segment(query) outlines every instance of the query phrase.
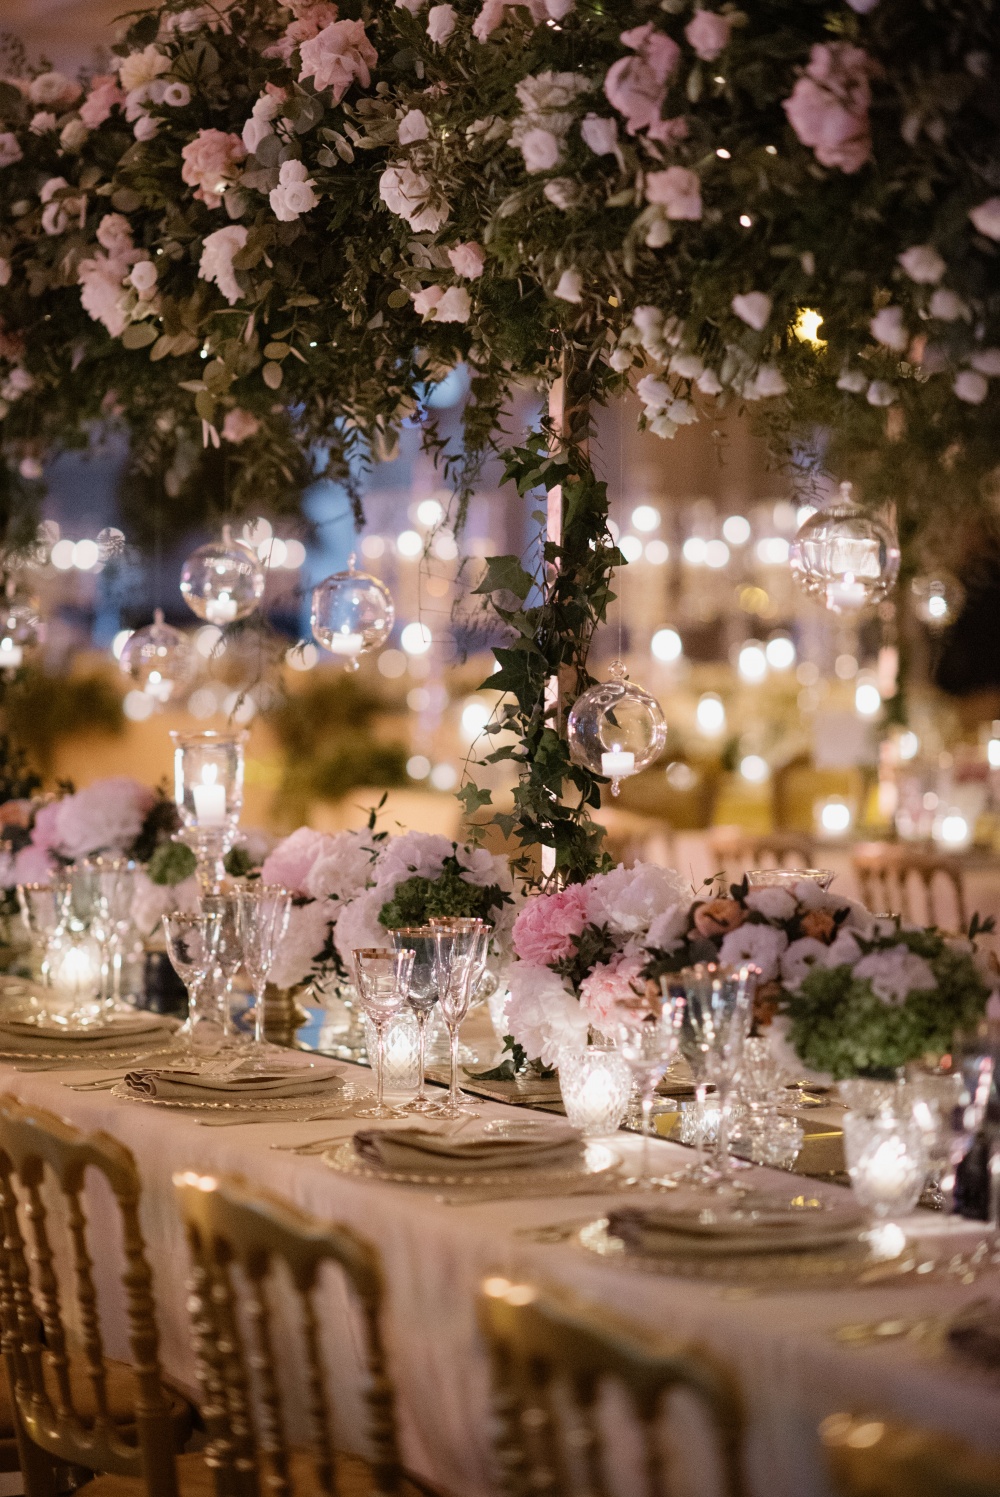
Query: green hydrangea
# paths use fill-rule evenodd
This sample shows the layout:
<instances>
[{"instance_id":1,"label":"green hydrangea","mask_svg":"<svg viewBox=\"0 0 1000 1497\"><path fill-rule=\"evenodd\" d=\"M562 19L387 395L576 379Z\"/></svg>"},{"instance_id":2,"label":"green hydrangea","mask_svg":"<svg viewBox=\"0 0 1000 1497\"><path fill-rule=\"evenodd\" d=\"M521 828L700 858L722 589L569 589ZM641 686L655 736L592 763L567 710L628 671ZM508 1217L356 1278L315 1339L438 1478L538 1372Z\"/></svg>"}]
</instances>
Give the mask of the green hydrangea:
<instances>
[{"instance_id":1,"label":"green hydrangea","mask_svg":"<svg viewBox=\"0 0 1000 1497\"><path fill-rule=\"evenodd\" d=\"M436 917L457 917L491 919L494 908L502 902L502 894L494 887L482 887L469 883L453 870L445 869L435 880L424 876L412 876L398 885L393 898L384 905L379 915L379 923L388 929L421 925Z\"/></svg>"}]
</instances>

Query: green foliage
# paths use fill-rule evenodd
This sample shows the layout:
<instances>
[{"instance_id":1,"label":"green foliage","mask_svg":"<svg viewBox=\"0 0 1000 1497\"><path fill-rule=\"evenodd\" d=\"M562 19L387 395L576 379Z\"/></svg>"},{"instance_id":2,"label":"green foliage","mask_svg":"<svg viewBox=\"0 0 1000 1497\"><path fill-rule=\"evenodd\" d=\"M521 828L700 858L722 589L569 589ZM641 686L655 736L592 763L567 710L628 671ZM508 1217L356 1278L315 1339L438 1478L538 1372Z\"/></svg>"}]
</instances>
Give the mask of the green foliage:
<instances>
[{"instance_id":1,"label":"green foliage","mask_svg":"<svg viewBox=\"0 0 1000 1497\"><path fill-rule=\"evenodd\" d=\"M32 768L26 751L8 735L0 733L0 804L13 800L28 799L42 787L42 777Z\"/></svg>"},{"instance_id":2,"label":"green foliage","mask_svg":"<svg viewBox=\"0 0 1000 1497\"><path fill-rule=\"evenodd\" d=\"M406 766L408 751L401 742L383 742L374 736L374 719L387 708L384 700L361 681L345 675L316 681L306 689L285 697L267 716L280 741L286 765L281 791L282 798L305 802L315 797L338 799L359 786L396 787L407 783Z\"/></svg>"},{"instance_id":3,"label":"green foliage","mask_svg":"<svg viewBox=\"0 0 1000 1497\"><path fill-rule=\"evenodd\" d=\"M18 673L13 683L3 694L2 714L8 733L44 771L51 763L57 741L65 735L92 732L120 737L126 730L120 695L104 674L82 677L49 676L32 667Z\"/></svg>"},{"instance_id":4,"label":"green foliage","mask_svg":"<svg viewBox=\"0 0 1000 1497\"><path fill-rule=\"evenodd\" d=\"M225 873L234 878L245 878L253 874L257 867L247 850L241 847L235 847L226 854L224 860Z\"/></svg>"},{"instance_id":5,"label":"green foliage","mask_svg":"<svg viewBox=\"0 0 1000 1497\"><path fill-rule=\"evenodd\" d=\"M158 846L148 861L148 875L154 884L165 886L175 886L194 874L197 867L197 859L192 849L184 843L169 841L165 841Z\"/></svg>"},{"instance_id":6,"label":"green foliage","mask_svg":"<svg viewBox=\"0 0 1000 1497\"><path fill-rule=\"evenodd\" d=\"M130 855L139 862L150 863L159 850L180 845L171 842L172 835L180 828L180 817L175 803L168 799L162 784L158 789L156 799L145 819L141 831L130 851ZM153 882L180 882L180 879L169 878ZM182 873L180 877L188 876Z\"/></svg>"},{"instance_id":7,"label":"green foliage","mask_svg":"<svg viewBox=\"0 0 1000 1497\"><path fill-rule=\"evenodd\" d=\"M446 917L477 918L492 922L508 897L496 886L477 886L461 877L457 862L453 858L447 860L440 875L434 878L416 875L402 881L396 888L393 898L382 906L378 920L387 929L425 925L430 919Z\"/></svg>"}]
</instances>

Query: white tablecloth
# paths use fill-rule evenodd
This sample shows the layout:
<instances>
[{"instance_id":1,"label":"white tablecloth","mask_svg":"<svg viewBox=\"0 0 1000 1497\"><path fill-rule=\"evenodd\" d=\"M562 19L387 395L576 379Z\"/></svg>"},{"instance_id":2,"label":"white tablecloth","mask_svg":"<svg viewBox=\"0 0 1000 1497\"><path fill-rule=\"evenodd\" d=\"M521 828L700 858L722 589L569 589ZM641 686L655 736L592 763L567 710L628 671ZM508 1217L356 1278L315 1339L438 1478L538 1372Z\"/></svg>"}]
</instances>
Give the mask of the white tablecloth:
<instances>
[{"instance_id":1,"label":"white tablecloth","mask_svg":"<svg viewBox=\"0 0 1000 1497\"><path fill-rule=\"evenodd\" d=\"M142 1218L155 1274L165 1369L184 1386L196 1387L185 1305L187 1255L174 1207L171 1176L179 1168L234 1172L324 1218L349 1224L379 1248L388 1280L387 1339L405 1458L412 1470L456 1497L495 1497L498 1487L491 1474L487 1367L475 1326L474 1302L483 1276L499 1273L563 1286L647 1328L700 1341L730 1366L741 1385L749 1420L748 1459L753 1497L824 1497L828 1492L815 1430L825 1414L844 1409L896 1415L948 1431L981 1447L1000 1450L1000 1381L900 1342L851 1348L829 1334L841 1323L945 1312L1000 1288L997 1277L971 1285L923 1281L861 1289L759 1293L646 1274L591 1257L574 1244L542 1245L515 1235L518 1227L560 1222L601 1208L601 1197L539 1200L455 1207L436 1202L429 1192L344 1178L320 1159L273 1151L271 1143L351 1134L357 1123L294 1123L275 1120L247 1127L209 1128L188 1114L115 1099L107 1092L74 1092L62 1084L85 1074L18 1073L4 1068L0 1090L60 1114L84 1128L104 1128L132 1148L144 1182ZM357 1394L362 1384L357 1327L345 1331L354 1357L339 1351L332 1391L341 1444L356 1450L363 1420ZM324 1299L323 1316L334 1332L345 1327L344 1293L331 1290ZM115 1260L105 1227L95 1257L106 1284L113 1283ZM691 1158L679 1146L657 1141L660 1171ZM106 1328L110 1354L124 1353L123 1326L111 1322ZM794 1178L760 1170L764 1183L786 1189ZM509 1115L512 1109L486 1103L486 1114ZM633 1137L619 1136L626 1155L639 1145ZM941 1230L949 1224L924 1216L924 1223ZM627 1480L620 1489L630 1497L636 1488ZM968 1231L953 1245L971 1246Z\"/></svg>"}]
</instances>

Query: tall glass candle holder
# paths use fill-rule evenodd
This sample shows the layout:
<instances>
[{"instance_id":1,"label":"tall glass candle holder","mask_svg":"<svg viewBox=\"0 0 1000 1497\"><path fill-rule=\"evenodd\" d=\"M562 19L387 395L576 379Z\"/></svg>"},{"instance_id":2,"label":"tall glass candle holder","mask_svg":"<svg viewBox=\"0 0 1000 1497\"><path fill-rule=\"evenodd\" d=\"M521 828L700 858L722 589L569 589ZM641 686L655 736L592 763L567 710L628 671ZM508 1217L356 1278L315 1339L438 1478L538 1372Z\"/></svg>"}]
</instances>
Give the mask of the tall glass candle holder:
<instances>
[{"instance_id":1,"label":"tall glass candle holder","mask_svg":"<svg viewBox=\"0 0 1000 1497\"><path fill-rule=\"evenodd\" d=\"M205 891L215 892L221 887L225 874L223 859L234 843L243 801L245 731L224 732L208 730L199 732L171 732L174 744L175 798L182 824L179 837L194 849L198 862L198 877Z\"/></svg>"}]
</instances>

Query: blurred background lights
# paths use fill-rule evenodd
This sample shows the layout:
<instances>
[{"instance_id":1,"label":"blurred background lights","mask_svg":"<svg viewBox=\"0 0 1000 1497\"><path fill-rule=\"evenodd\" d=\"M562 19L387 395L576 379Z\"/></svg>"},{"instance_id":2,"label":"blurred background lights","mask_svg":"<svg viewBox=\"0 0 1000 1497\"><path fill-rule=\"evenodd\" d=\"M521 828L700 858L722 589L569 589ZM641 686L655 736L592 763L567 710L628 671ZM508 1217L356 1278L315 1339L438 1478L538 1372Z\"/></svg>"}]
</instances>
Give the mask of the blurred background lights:
<instances>
[{"instance_id":1,"label":"blurred background lights","mask_svg":"<svg viewBox=\"0 0 1000 1497\"><path fill-rule=\"evenodd\" d=\"M697 785L699 777L695 770L684 761L673 761L666 767L666 778L671 789L683 794L691 791Z\"/></svg>"},{"instance_id":2,"label":"blurred background lights","mask_svg":"<svg viewBox=\"0 0 1000 1497\"><path fill-rule=\"evenodd\" d=\"M655 659L668 664L678 659L682 653L682 641L680 635L673 628L663 628L658 630L653 634L651 642L651 650Z\"/></svg>"},{"instance_id":3,"label":"blurred background lights","mask_svg":"<svg viewBox=\"0 0 1000 1497\"><path fill-rule=\"evenodd\" d=\"M667 543L657 538L647 542L644 549L645 557L650 564L659 566L665 564L669 559L670 552Z\"/></svg>"},{"instance_id":4,"label":"blurred background lights","mask_svg":"<svg viewBox=\"0 0 1000 1497\"><path fill-rule=\"evenodd\" d=\"M756 754L748 754L741 759L739 768L741 776L750 784L762 784L768 780L770 773L769 766L764 758Z\"/></svg>"},{"instance_id":5,"label":"blurred background lights","mask_svg":"<svg viewBox=\"0 0 1000 1497\"><path fill-rule=\"evenodd\" d=\"M815 348L825 347L825 340L819 337L818 332L824 320L821 314L813 309L803 308L799 312L792 328L794 335L802 342L807 343Z\"/></svg>"},{"instance_id":6,"label":"blurred background lights","mask_svg":"<svg viewBox=\"0 0 1000 1497\"><path fill-rule=\"evenodd\" d=\"M408 776L412 779L419 780L426 779L431 771L431 762L424 754L417 754L412 756L407 760L406 769Z\"/></svg>"},{"instance_id":7,"label":"blurred background lights","mask_svg":"<svg viewBox=\"0 0 1000 1497\"><path fill-rule=\"evenodd\" d=\"M858 715L867 718L874 718L879 712L882 705L882 698L875 681L862 674L858 679L855 691L855 705Z\"/></svg>"},{"instance_id":8,"label":"blurred background lights","mask_svg":"<svg viewBox=\"0 0 1000 1497\"><path fill-rule=\"evenodd\" d=\"M767 537L757 543L756 552L758 560L764 565L783 565L788 563L790 549L789 542L783 537Z\"/></svg>"},{"instance_id":9,"label":"blurred background lights","mask_svg":"<svg viewBox=\"0 0 1000 1497\"><path fill-rule=\"evenodd\" d=\"M829 837L840 837L846 835L850 828L852 820L852 812L847 802L838 797L830 797L818 803L816 810L816 824L820 833Z\"/></svg>"},{"instance_id":10,"label":"blurred background lights","mask_svg":"<svg viewBox=\"0 0 1000 1497\"><path fill-rule=\"evenodd\" d=\"M315 667L319 659L319 652L317 646L311 642L306 642L301 644L294 646L286 652L285 658L286 662L292 669L302 672L309 671Z\"/></svg>"},{"instance_id":11,"label":"blurred background lights","mask_svg":"<svg viewBox=\"0 0 1000 1497\"><path fill-rule=\"evenodd\" d=\"M740 649L737 663L740 676L749 683L756 683L763 681L767 674L768 665L764 647L759 641L752 640L746 642Z\"/></svg>"},{"instance_id":12,"label":"blurred background lights","mask_svg":"<svg viewBox=\"0 0 1000 1497\"><path fill-rule=\"evenodd\" d=\"M243 534L247 542L255 549L266 543L273 534L273 528L266 518L260 517L244 526Z\"/></svg>"},{"instance_id":13,"label":"blurred background lights","mask_svg":"<svg viewBox=\"0 0 1000 1497\"><path fill-rule=\"evenodd\" d=\"M398 535L396 542L397 551L402 556L408 558L415 558L422 553L424 546L423 540L416 530L405 530Z\"/></svg>"},{"instance_id":14,"label":"blurred background lights","mask_svg":"<svg viewBox=\"0 0 1000 1497\"><path fill-rule=\"evenodd\" d=\"M858 661L854 655L845 653L837 656L834 665L835 676L842 680L852 680L858 673Z\"/></svg>"},{"instance_id":15,"label":"blurred background lights","mask_svg":"<svg viewBox=\"0 0 1000 1497\"><path fill-rule=\"evenodd\" d=\"M374 560L381 558L385 551L385 542L382 536L376 535L369 535L362 539L360 548L363 556L367 559Z\"/></svg>"},{"instance_id":16,"label":"blurred background lights","mask_svg":"<svg viewBox=\"0 0 1000 1497\"><path fill-rule=\"evenodd\" d=\"M796 651L794 643L788 635L776 635L767 642L765 649L766 663L774 670L783 671L790 669L796 659Z\"/></svg>"},{"instance_id":17,"label":"blurred background lights","mask_svg":"<svg viewBox=\"0 0 1000 1497\"><path fill-rule=\"evenodd\" d=\"M377 659L377 667L380 673L388 679L396 679L404 675L407 669L407 656L401 651L393 649L382 650Z\"/></svg>"},{"instance_id":18,"label":"blurred background lights","mask_svg":"<svg viewBox=\"0 0 1000 1497\"><path fill-rule=\"evenodd\" d=\"M458 780L457 772L451 764L446 762L442 762L435 765L430 773L430 781L435 789L445 792L453 790Z\"/></svg>"},{"instance_id":19,"label":"blurred background lights","mask_svg":"<svg viewBox=\"0 0 1000 1497\"><path fill-rule=\"evenodd\" d=\"M720 697L713 693L706 693L699 699L696 709L696 721L700 732L707 737L719 737L726 729L726 713L724 705Z\"/></svg>"},{"instance_id":20,"label":"blurred background lights","mask_svg":"<svg viewBox=\"0 0 1000 1497\"><path fill-rule=\"evenodd\" d=\"M188 699L187 708L191 715L198 719L203 720L212 716L216 713L218 705L216 699L215 692L209 687L198 687Z\"/></svg>"},{"instance_id":21,"label":"blurred background lights","mask_svg":"<svg viewBox=\"0 0 1000 1497\"><path fill-rule=\"evenodd\" d=\"M461 725L463 734L467 741L474 742L483 732L491 716L491 711L488 705L477 697L470 697L463 706L461 717Z\"/></svg>"},{"instance_id":22,"label":"blurred background lights","mask_svg":"<svg viewBox=\"0 0 1000 1497\"><path fill-rule=\"evenodd\" d=\"M684 561L690 565L701 565L705 563L706 543L702 537L696 536L690 536L683 543L682 553Z\"/></svg>"},{"instance_id":23,"label":"blurred background lights","mask_svg":"<svg viewBox=\"0 0 1000 1497\"><path fill-rule=\"evenodd\" d=\"M126 717L133 721L142 721L151 716L156 708L156 702L153 696L137 689L133 689L126 694L123 701L123 710Z\"/></svg>"},{"instance_id":24,"label":"blurred background lights","mask_svg":"<svg viewBox=\"0 0 1000 1497\"><path fill-rule=\"evenodd\" d=\"M405 626L401 632L400 641L403 650L409 655L416 656L426 654L430 649L432 641L431 630L421 622L415 621Z\"/></svg>"},{"instance_id":25,"label":"blurred background lights","mask_svg":"<svg viewBox=\"0 0 1000 1497\"><path fill-rule=\"evenodd\" d=\"M444 516L444 510L438 499L428 498L421 501L416 508L416 517L419 523L429 529L439 525Z\"/></svg>"},{"instance_id":26,"label":"blurred background lights","mask_svg":"<svg viewBox=\"0 0 1000 1497\"><path fill-rule=\"evenodd\" d=\"M918 736L914 732L907 730L900 736L898 746L900 760L905 762L914 759L919 752L920 744ZM996 762L1000 763L1000 751L998 753Z\"/></svg>"},{"instance_id":27,"label":"blurred background lights","mask_svg":"<svg viewBox=\"0 0 1000 1497\"><path fill-rule=\"evenodd\" d=\"M57 570L64 571L72 569L74 562L74 543L70 540L64 538L59 540L53 545L50 558L52 564Z\"/></svg>"},{"instance_id":28,"label":"blurred background lights","mask_svg":"<svg viewBox=\"0 0 1000 1497\"><path fill-rule=\"evenodd\" d=\"M449 561L458 557L458 547L453 534L449 531L441 531L435 537L431 545L431 552L438 560Z\"/></svg>"},{"instance_id":29,"label":"blurred background lights","mask_svg":"<svg viewBox=\"0 0 1000 1497\"><path fill-rule=\"evenodd\" d=\"M224 637L222 631L217 625L207 624L196 631L194 637L195 650L205 659L211 659L219 649Z\"/></svg>"},{"instance_id":30,"label":"blurred background lights","mask_svg":"<svg viewBox=\"0 0 1000 1497\"><path fill-rule=\"evenodd\" d=\"M940 816L935 818L933 833L934 840L946 847L957 848L967 845L971 838L971 830L968 820L959 808L950 808Z\"/></svg>"},{"instance_id":31,"label":"blurred background lights","mask_svg":"<svg viewBox=\"0 0 1000 1497\"><path fill-rule=\"evenodd\" d=\"M804 504L799 506L796 512L796 529L801 528L816 512L816 508L809 504Z\"/></svg>"},{"instance_id":32,"label":"blurred background lights","mask_svg":"<svg viewBox=\"0 0 1000 1497\"><path fill-rule=\"evenodd\" d=\"M631 521L633 528L641 533L651 533L659 527L661 520L660 512L650 505L638 505L632 512Z\"/></svg>"},{"instance_id":33,"label":"blurred background lights","mask_svg":"<svg viewBox=\"0 0 1000 1497\"><path fill-rule=\"evenodd\" d=\"M88 571L98 564L100 557L100 549L96 541L91 539L82 539L73 545L73 565L77 570Z\"/></svg>"},{"instance_id":34,"label":"blurred background lights","mask_svg":"<svg viewBox=\"0 0 1000 1497\"><path fill-rule=\"evenodd\" d=\"M113 639L111 647L113 657L117 660L120 659L121 653L125 644L131 636L134 631L130 629L122 629L117 632Z\"/></svg>"},{"instance_id":35,"label":"blurred background lights","mask_svg":"<svg viewBox=\"0 0 1000 1497\"><path fill-rule=\"evenodd\" d=\"M751 524L743 515L735 514L726 518L722 526L722 533L726 541L733 546L742 546L749 541L751 534Z\"/></svg>"},{"instance_id":36,"label":"blurred background lights","mask_svg":"<svg viewBox=\"0 0 1000 1497\"><path fill-rule=\"evenodd\" d=\"M636 561L643 555L643 543L639 538L627 533L619 542L619 549L628 564Z\"/></svg>"},{"instance_id":37,"label":"blurred background lights","mask_svg":"<svg viewBox=\"0 0 1000 1497\"><path fill-rule=\"evenodd\" d=\"M730 551L724 540L712 539L705 544L704 561L710 568L717 569L725 568L730 559Z\"/></svg>"}]
</instances>

